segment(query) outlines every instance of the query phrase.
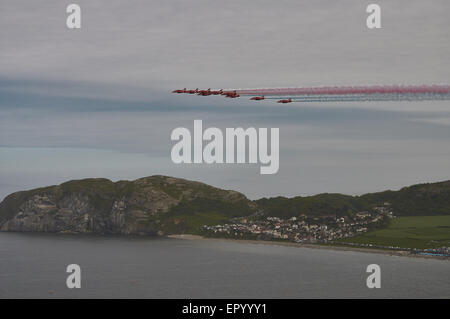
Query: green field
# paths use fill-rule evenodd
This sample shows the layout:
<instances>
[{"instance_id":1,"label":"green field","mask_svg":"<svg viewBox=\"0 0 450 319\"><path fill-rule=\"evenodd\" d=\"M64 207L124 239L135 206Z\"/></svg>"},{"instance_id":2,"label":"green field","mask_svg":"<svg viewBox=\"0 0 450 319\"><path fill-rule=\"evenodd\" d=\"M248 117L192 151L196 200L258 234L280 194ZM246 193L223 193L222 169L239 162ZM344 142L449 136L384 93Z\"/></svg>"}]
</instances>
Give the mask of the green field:
<instances>
[{"instance_id":1,"label":"green field","mask_svg":"<svg viewBox=\"0 0 450 319\"><path fill-rule=\"evenodd\" d=\"M450 246L450 216L427 216L399 217L394 219L390 222L389 226L383 229L367 232L366 234L340 240L342 242L369 244L385 246L397 246L403 248L416 248L420 249L429 248L434 248L446 246Z\"/></svg>"}]
</instances>

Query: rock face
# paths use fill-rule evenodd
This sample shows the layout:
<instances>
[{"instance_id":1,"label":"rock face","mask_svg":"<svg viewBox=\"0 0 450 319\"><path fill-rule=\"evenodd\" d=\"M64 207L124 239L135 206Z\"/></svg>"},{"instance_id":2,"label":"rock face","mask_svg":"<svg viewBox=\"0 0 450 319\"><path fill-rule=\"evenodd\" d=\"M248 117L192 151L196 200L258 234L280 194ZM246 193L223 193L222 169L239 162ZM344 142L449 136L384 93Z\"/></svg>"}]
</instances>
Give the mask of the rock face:
<instances>
[{"instance_id":1,"label":"rock face","mask_svg":"<svg viewBox=\"0 0 450 319\"><path fill-rule=\"evenodd\" d=\"M120 181L115 183L106 179L88 179L71 181L55 186L14 193L6 197L0 205L0 231L62 232L81 233L118 234L160 234L194 232L200 225L225 221L231 217L251 214L256 211L256 205L239 192L223 190L201 183L163 176L153 176L131 181Z\"/></svg>"}]
</instances>

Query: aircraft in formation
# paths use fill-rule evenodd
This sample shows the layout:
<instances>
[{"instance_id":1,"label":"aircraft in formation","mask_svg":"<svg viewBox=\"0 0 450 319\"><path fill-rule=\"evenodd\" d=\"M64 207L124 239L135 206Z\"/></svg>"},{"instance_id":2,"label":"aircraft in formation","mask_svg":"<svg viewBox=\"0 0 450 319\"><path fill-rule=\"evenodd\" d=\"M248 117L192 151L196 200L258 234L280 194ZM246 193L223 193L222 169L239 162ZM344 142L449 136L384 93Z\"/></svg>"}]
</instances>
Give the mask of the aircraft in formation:
<instances>
[{"instance_id":1,"label":"aircraft in formation","mask_svg":"<svg viewBox=\"0 0 450 319\"><path fill-rule=\"evenodd\" d=\"M275 88L249 89L211 90L211 88L199 90L198 88L194 90L180 89L173 90L172 93L179 93L196 94L200 96L221 95L228 98L237 98L241 96L250 96L250 100L255 101L265 100L268 95L270 100L280 98L277 102L283 104L295 102L325 102L348 101L393 101L450 100L450 85L374 85L372 86L336 86L312 87L290 88Z\"/></svg>"},{"instance_id":2,"label":"aircraft in formation","mask_svg":"<svg viewBox=\"0 0 450 319\"><path fill-rule=\"evenodd\" d=\"M240 97L240 93L239 95L236 90L230 91L224 91L223 89L217 90L212 90L209 88L206 90L199 90L198 88L194 90L188 90L185 88L183 89L177 89L172 91L172 93L176 93L178 94L183 93L192 94L196 94L200 96L221 95L222 95L228 98L235 98ZM249 99L252 100L256 100L254 101L264 100L265 96L263 95L261 96L256 96ZM281 103L288 103L292 102L289 98L289 102L288 100L281 100L277 102Z\"/></svg>"}]
</instances>

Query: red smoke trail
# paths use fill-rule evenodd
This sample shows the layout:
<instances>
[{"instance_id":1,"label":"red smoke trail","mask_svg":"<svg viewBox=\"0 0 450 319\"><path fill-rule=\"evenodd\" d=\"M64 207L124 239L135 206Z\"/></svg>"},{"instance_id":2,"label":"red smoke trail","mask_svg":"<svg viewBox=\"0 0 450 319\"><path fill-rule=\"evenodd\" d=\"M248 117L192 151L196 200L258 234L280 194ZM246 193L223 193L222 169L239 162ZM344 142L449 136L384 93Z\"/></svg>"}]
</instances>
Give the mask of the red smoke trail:
<instances>
[{"instance_id":1,"label":"red smoke trail","mask_svg":"<svg viewBox=\"0 0 450 319\"><path fill-rule=\"evenodd\" d=\"M289 88L276 88L254 89L238 89L226 90L226 92L232 92L236 91L237 94L244 95L281 95L285 96L296 95L337 95L368 94L450 94L450 85L431 85L409 86L404 86L394 85L390 86L386 85L387 86L363 86L319 87Z\"/></svg>"}]
</instances>

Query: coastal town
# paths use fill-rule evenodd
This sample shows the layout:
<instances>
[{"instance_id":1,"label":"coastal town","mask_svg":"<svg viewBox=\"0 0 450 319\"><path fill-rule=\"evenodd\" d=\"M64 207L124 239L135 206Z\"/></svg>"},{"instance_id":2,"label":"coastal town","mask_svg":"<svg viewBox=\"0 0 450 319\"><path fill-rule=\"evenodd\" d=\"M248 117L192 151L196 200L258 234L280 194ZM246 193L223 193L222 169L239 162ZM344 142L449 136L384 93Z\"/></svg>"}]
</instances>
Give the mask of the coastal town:
<instances>
[{"instance_id":1,"label":"coastal town","mask_svg":"<svg viewBox=\"0 0 450 319\"><path fill-rule=\"evenodd\" d=\"M354 236L366 232L370 229L380 226L388 218L393 218L392 212L384 207L376 207L373 212L363 211L350 216L339 217L331 215L313 217L302 214L297 217L293 217L286 219L270 216L262 216L257 214L252 216L232 219L228 224L210 226L204 225L202 229L202 233L207 236L214 237L219 237L268 240L283 240L301 243L309 243L330 242L335 240Z\"/></svg>"},{"instance_id":2,"label":"coastal town","mask_svg":"<svg viewBox=\"0 0 450 319\"><path fill-rule=\"evenodd\" d=\"M234 218L228 223L220 225L204 225L201 230L202 235L209 237L255 240L284 241L302 244L327 244L348 246L351 247L385 249L393 251L401 251L409 254L448 257L450 256L450 247L443 247L423 249L401 247L370 244L366 243L357 243L338 241L341 239L353 237L364 233L370 230L379 228L387 224L389 220L396 217L390 207L389 203L385 203L383 206L375 207L370 212L366 211L362 211L352 215L340 217L333 215L307 216L303 214L285 219L272 216L266 216L260 213L245 217Z\"/></svg>"}]
</instances>

